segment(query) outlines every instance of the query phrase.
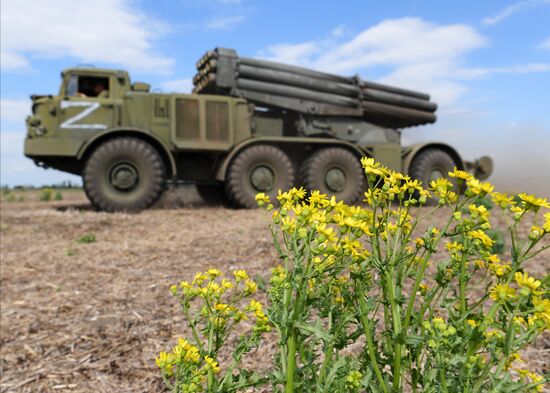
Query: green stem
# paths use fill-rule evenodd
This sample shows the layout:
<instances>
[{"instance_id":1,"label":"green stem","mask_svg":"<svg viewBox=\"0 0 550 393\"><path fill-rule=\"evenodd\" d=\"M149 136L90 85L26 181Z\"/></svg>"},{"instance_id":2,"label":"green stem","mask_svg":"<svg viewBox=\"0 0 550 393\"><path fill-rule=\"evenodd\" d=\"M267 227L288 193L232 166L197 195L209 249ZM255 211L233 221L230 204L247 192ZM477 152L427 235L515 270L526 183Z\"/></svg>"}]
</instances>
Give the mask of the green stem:
<instances>
[{"instance_id":1,"label":"green stem","mask_svg":"<svg viewBox=\"0 0 550 393\"><path fill-rule=\"evenodd\" d=\"M297 332L295 328L293 328L290 336L288 342L287 367L287 375L285 391L287 393L293 393L294 389L294 378L296 366L296 348Z\"/></svg>"},{"instance_id":2,"label":"green stem","mask_svg":"<svg viewBox=\"0 0 550 393\"><path fill-rule=\"evenodd\" d=\"M443 392L447 393L448 391L447 383L446 381L445 372L443 368L440 368L439 371L441 383L441 385Z\"/></svg>"},{"instance_id":3,"label":"green stem","mask_svg":"<svg viewBox=\"0 0 550 393\"><path fill-rule=\"evenodd\" d=\"M188 308L184 305L182 303L182 307L184 311L184 313L188 322L188 326L190 327L197 346L202 353L203 350L202 344L201 342L197 331L195 327L195 322L190 316Z\"/></svg>"},{"instance_id":4,"label":"green stem","mask_svg":"<svg viewBox=\"0 0 550 393\"><path fill-rule=\"evenodd\" d=\"M213 371L210 367L208 371L208 376L207 391L209 392L213 392L214 390L214 375ZM215 328L211 322L210 324L208 346L208 352L209 356L212 356L212 345L214 332L214 328Z\"/></svg>"},{"instance_id":5,"label":"green stem","mask_svg":"<svg viewBox=\"0 0 550 393\"><path fill-rule=\"evenodd\" d=\"M393 326L395 336L399 337L401 333L401 320L400 311L395 299L394 286L395 284L393 274L393 266L390 266L387 274L387 278L386 282L388 290L388 294L392 316ZM395 344L394 353L393 380L393 387L396 392L401 388L401 361L402 349L398 339Z\"/></svg>"},{"instance_id":6,"label":"green stem","mask_svg":"<svg viewBox=\"0 0 550 393\"><path fill-rule=\"evenodd\" d=\"M422 260L420 269L417 274L416 277L407 306L403 327L403 330L407 331L412 313L413 308L416 298L416 294L418 290L420 284L424 276L425 271L428 265L429 260L431 256L448 229L453 220L452 214L451 217L446 224L443 230L440 234L436 242L432 246L432 248Z\"/></svg>"},{"instance_id":7,"label":"green stem","mask_svg":"<svg viewBox=\"0 0 550 393\"><path fill-rule=\"evenodd\" d=\"M376 376L380 385L380 387L384 393L388 393L389 390L384 379L380 370L376 356L376 350L374 344L372 335L371 322L368 317L368 313L366 308L366 304L363 296L361 294L359 297L360 309L360 316L364 331L367 343L367 348L370 360ZM361 291L357 293L364 293Z\"/></svg>"},{"instance_id":8,"label":"green stem","mask_svg":"<svg viewBox=\"0 0 550 393\"><path fill-rule=\"evenodd\" d=\"M325 378L326 370L328 365L332 360L332 356L334 348L334 344L330 344L324 354L324 358L319 374L318 387L318 391L320 391Z\"/></svg>"}]
</instances>

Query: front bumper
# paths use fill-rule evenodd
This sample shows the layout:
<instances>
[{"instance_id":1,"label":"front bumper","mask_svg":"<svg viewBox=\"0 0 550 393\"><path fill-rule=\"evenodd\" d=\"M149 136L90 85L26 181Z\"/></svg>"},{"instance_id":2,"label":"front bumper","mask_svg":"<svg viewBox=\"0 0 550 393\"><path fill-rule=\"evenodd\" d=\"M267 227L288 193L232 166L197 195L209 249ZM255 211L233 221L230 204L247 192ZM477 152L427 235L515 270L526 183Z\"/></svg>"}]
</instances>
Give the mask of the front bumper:
<instances>
[{"instance_id":1,"label":"front bumper","mask_svg":"<svg viewBox=\"0 0 550 393\"><path fill-rule=\"evenodd\" d=\"M39 137L32 137L26 136L24 144L24 155L30 158L36 158L54 156L77 157L78 153L84 142L81 140L67 138Z\"/></svg>"}]
</instances>

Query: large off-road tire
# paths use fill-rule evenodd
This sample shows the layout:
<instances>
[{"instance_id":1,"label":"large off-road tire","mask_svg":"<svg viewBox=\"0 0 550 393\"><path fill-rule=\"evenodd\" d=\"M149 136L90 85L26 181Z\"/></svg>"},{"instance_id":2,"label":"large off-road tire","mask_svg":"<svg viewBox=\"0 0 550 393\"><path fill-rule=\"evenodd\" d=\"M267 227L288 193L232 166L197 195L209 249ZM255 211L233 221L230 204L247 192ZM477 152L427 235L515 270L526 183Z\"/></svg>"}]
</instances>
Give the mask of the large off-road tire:
<instances>
[{"instance_id":1,"label":"large off-road tire","mask_svg":"<svg viewBox=\"0 0 550 393\"><path fill-rule=\"evenodd\" d=\"M196 185L197 192L201 198L206 204L219 205L224 205L227 201L227 197L223 185Z\"/></svg>"},{"instance_id":2,"label":"large off-road tire","mask_svg":"<svg viewBox=\"0 0 550 393\"><path fill-rule=\"evenodd\" d=\"M86 162L83 173L84 189L93 206L98 210L111 212L120 211L136 212L148 208L158 200L166 188L166 172L164 163L158 151L148 143L140 139L129 137L122 137L109 140L99 146L89 157Z\"/></svg>"},{"instance_id":3,"label":"large off-road tire","mask_svg":"<svg viewBox=\"0 0 550 393\"><path fill-rule=\"evenodd\" d=\"M318 190L323 193L331 196L333 195L338 199L350 204L356 202L363 193L365 185L365 176L360 164L359 160L354 154L347 150L342 148L335 147L333 148L326 148L316 152L303 162L301 169L301 176L302 182L309 191Z\"/></svg>"},{"instance_id":4,"label":"large off-road tire","mask_svg":"<svg viewBox=\"0 0 550 393\"><path fill-rule=\"evenodd\" d=\"M427 188L432 180L443 177L448 178L448 172L453 171L456 164L451 156L446 152L442 150L434 148L430 148L420 152L418 155L413 158L409 170L409 175L413 178L422 181L423 187Z\"/></svg>"},{"instance_id":5,"label":"large off-road tire","mask_svg":"<svg viewBox=\"0 0 550 393\"><path fill-rule=\"evenodd\" d=\"M268 145L257 145L247 148L239 153L231 163L227 172L226 185L226 193L231 202L237 207L250 208L258 207L255 198L256 194L262 192L269 196L274 203L279 189L285 191L294 186L295 178L295 172L293 164L287 155L280 149L276 147Z\"/></svg>"}]
</instances>

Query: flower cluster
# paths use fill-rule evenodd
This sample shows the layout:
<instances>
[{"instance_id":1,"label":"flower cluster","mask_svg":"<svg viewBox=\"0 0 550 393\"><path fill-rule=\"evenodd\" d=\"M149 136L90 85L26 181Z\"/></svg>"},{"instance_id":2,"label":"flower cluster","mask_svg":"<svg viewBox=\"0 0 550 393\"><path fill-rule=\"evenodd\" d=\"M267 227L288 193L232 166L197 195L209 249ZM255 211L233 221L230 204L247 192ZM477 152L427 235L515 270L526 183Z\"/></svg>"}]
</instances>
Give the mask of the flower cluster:
<instances>
[{"instance_id":1,"label":"flower cluster","mask_svg":"<svg viewBox=\"0 0 550 393\"><path fill-rule=\"evenodd\" d=\"M362 160L369 186L362 206L349 206L317 191L308 194L301 187L278 193L278 208L264 193L257 196L258 203L271 213L274 224L274 238L283 263L272 271L270 295L272 320L291 350L298 344L301 363L318 355L310 348L325 347L324 358L335 360L335 342L344 346L355 339L358 331L362 331L367 343L364 356L370 360L370 365L354 374L351 368L345 376L348 390L360 383L358 375L373 374L381 391L401 391L403 382L408 380L413 390L464 391L479 392L489 381L504 378L510 386L537 380L536 389L543 385L532 373L516 379L501 364L524 345L549 328L548 321L550 300L542 282L522 270L523 262L548 248L539 242L548 234L550 213L543 213L544 222L537 224L539 210L550 207L545 199L522 194L518 198L495 192L492 184L479 181L467 172L457 169L449 173L449 177L432 180L426 189L418 181L389 169L369 158ZM509 256L499 255L495 249L488 198L492 200L508 220L512 247ZM450 209L449 219L443 227L431 226L420 232L421 222L437 209ZM520 238L517 225L532 212L535 222L527 238ZM424 215L417 210L431 199L437 200L436 207ZM474 284L488 289L477 298L471 294ZM292 370L297 363L287 356L287 364L281 364L281 370ZM323 372L306 384L326 384ZM441 244L449 256L436 259ZM323 322L311 320L312 315L323 316ZM413 286L409 295L401 295L407 286ZM374 313L382 311L384 318L378 318ZM409 337L403 341L391 339L396 337ZM434 275L428 274L428 268L436 270ZM292 323L301 328L292 330ZM315 325L312 330L303 326Z\"/></svg>"},{"instance_id":2,"label":"flower cluster","mask_svg":"<svg viewBox=\"0 0 550 393\"><path fill-rule=\"evenodd\" d=\"M219 372L218 363L213 359L207 355L201 356L198 347L190 344L187 340L180 338L170 353L165 352L161 352L156 359L156 363L166 381L177 375L179 380L185 380L185 383L179 385L182 392L199 392L203 391L203 386L207 378L207 375L210 370L215 373Z\"/></svg>"},{"instance_id":3,"label":"flower cluster","mask_svg":"<svg viewBox=\"0 0 550 393\"><path fill-rule=\"evenodd\" d=\"M197 272L191 282L183 281L170 287L171 293L179 300L188 325L193 334L194 345L181 337L171 353L161 352L155 361L161 370L166 385L176 392L222 391L238 380L242 387L254 386L256 380L253 374L247 373L239 380L239 375L232 375L242 356L258 345L263 333L270 331L271 326L261 303L251 297L256 293L258 286L249 276L245 270L235 270L232 278L226 278L220 270L212 268L204 272ZM236 327L247 320L253 320L254 324L251 330L240 338L240 344L233 355L234 363L228 366L223 376L217 377L221 370L217 360L218 353Z\"/></svg>"}]
</instances>

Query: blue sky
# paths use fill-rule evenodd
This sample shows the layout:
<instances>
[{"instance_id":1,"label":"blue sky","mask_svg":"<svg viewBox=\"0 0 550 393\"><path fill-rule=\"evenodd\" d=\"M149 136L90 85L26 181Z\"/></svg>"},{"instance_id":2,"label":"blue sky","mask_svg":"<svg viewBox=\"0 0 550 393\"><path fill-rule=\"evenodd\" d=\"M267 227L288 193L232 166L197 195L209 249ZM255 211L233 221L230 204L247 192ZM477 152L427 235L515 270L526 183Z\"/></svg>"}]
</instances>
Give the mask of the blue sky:
<instances>
[{"instance_id":1,"label":"blue sky","mask_svg":"<svg viewBox=\"0 0 550 393\"><path fill-rule=\"evenodd\" d=\"M441 140L455 145L467 160L487 154L494 158L496 167L492 180L502 189L513 191L524 190L550 196L550 26L550 0L498 1L312 1L186 0L158 1L104 0L91 2L78 0L2 0L1 5L1 184L41 184L76 178L60 172L36 168L22 154L25 115L30 111L29 94L58 92L61 69L83 63L128 69L133 80L145 81L164 91L189 91L196 61L206 50L219 46L234 48L242 55L273 59L346 75L359 74L363 78L429 92L440 105L437 125L405 130L402 135L406 142Z\"/></svg>"}]
</instances>

